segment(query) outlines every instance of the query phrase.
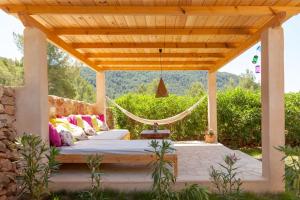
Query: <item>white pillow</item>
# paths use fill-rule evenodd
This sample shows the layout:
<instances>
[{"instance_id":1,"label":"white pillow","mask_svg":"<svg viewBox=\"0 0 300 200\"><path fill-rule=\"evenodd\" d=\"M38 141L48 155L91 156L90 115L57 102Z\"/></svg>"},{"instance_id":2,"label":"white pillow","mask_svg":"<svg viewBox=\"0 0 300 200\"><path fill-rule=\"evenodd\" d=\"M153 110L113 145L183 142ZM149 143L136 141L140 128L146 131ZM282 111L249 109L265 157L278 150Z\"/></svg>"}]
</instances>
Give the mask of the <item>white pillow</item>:
<instances>
[{"instance_id":1,"label":"white pillow","mask_svg":"<svg viewBox=\"0 0 300 200\"><path fill-rule=\"evenodd\" d=\"M60 135L63 147L64 146L70 146L74 145L74 139L71 133L68 129L61 125L59 125L55 128L57 129L59 135Z\"/></svg>"},{"instance_id":2,"label":"white pillow","mask_svg":"<svg viewBox=\"0 0 300 200\"><path fill-rule=\"evenodd\" d=\"M71 124L70 125L70 129L71 129L70 131L73 137L78 140L84 140L88 139L88 137L85 133L85 132L81 127Z\"/></svg>"},{"instance_id":3,"label":"white pillow","mask_svg":"<svg viewBox=\"0 0 300 200\"><path fill-rule=\"evenodd\" d=\"M83 121L83 129L87 136L88 135L89 136L96 135L96 131L89 125L89 123L84 120Z\"/></svg>"}]
</instances>

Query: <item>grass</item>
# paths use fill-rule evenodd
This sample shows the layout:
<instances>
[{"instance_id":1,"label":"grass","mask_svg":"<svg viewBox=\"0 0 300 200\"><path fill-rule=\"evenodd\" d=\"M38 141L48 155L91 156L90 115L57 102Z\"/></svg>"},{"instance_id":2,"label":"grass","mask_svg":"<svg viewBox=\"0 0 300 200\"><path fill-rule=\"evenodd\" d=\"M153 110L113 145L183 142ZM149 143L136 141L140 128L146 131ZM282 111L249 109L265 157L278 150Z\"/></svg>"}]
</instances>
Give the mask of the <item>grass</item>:
<instances>
[{"instance_id":1,"label":"grass","mask_svg":"<svg viewBox=\"0 0 300 200\"><path fill-rule=\"evenodd\" d=\"M210 200L227 200L225 199L232 200L300 200L296 196L291 193L285 192L286 193L276 194L261 194L247 193L243 193L238 196L226 197L215 194L211 194L210 196ZM106 190L105 189L104 194L106 200L152 200L150 192L128 192L130 193L121 192L110 190ZM88 197L85 192L70 192L63 191L53 194L52 197L48 199L50 200L86 200L89 198ZM52 198L55 197L57 198Z\"/></svg>"},{"instance_id":2,"label":"grass","mask_svg":"<svg viewBox=\"0 0 300 200\"><path fill-rule=\"evenodd\" d=\"M240 148L239 150L253 157L253 158L260 159L262 158L262 149L259 147L250 148L248 147L242 147L244 148Z\"/></svg>"}]
</instances>

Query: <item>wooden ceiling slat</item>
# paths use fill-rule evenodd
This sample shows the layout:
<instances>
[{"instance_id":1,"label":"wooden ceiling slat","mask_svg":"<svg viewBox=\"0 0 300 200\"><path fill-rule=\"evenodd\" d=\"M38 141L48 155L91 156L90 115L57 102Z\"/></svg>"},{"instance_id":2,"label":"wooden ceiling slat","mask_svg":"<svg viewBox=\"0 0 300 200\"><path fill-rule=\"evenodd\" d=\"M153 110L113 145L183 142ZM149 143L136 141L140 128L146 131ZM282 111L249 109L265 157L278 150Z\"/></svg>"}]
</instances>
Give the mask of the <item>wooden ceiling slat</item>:
<instances>
[{"instance_id":1,"label":"wooden ceiling slat","mask_svg":"<svg viewBox=\"0 0 300 200\"><path fill-rule=\"evenodd\" d=\"M89 58L117 58L115 57L122 58L134 58L138 57L143 58L159 58L160 56L164 58L181 58L179 57L186 58L223 58L224 56L224 54L218 53L161 53L163 54L155 53L86 53L85 56Z\"/></svg>"},{"instance_id":2,"label":"wooden ceiling slat","mask_svg":"<svg viewBox=\"0 0 300 200\"><path fill-rule=\"evenodd\" d=\"M160 61L162 62L158 61L95 61L95 64L104 66L107 65L122 65L120 66L127 65L165 65L203 65L208 66L213 65L216 63L213 61Z\"/></svg>"},{"instance_id":3,"label":"wooden ceiling slat","mask_svg":"<svg viewBox=\"0 0 300 200\"><path fill-rule=\"evenodd\" d=\"M94 28L83 28L69 27L67 28L54 28L53 30L56 34L61 35L249 35L254 33L258 30L254 28L173 28L149 28L145 27L141 28L108 28L104 27Z\"/></svg>"},{"instance_id":4,"label":"wooden ceiling slat","mask_svg":"<svg viewBox=\"0 0 300 200\"><path fill-rule=\"evenodd\" d=\"M51 14L84 14L111 15L164 15L162 16L173 15L183 16L192 15L215 16L270 16L274 15L274 12L280 12L284 11L295 14L299 12L300 8L293 6L271 6L273 7L265 6L73 6L59 5L55 6L43 5L0 5L0 9L1 8L9 13L18 13L22 12L30 15Z\"/></svg>"},{"instance_id":5,"label":"wooden ceiling slat","mask_svg":"<svg viewBox=\"0 0 300 200\"><path fill-rule=\"evenodd\" d=\"M76 49L83 48L212 48L216 49L220 48L223 49L227 49L234 48L238 46L238 44L234 43L71 43L70 45L74 48L78 48Z\"/></svg>"}]
</instances>

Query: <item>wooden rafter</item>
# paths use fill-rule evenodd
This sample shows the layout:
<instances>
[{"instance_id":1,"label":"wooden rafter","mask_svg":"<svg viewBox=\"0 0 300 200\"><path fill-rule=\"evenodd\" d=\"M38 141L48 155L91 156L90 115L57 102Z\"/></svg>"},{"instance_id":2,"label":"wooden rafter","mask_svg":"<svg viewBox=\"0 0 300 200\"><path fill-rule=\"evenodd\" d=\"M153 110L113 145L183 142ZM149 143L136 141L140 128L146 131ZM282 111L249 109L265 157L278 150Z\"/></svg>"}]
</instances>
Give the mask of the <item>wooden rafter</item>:
<instances>
[{"instance_id":1,"label":"wooden rafter","mask_svg":"<svg viewBox=\"0 0 300 200\"><path fill-rule=\"evenodd\" d=\"M84 56L79 52L71 47L68 43L65 42L57 36L51 31L46 28L30 16L26 15L28 14L19 13L19 15L18 15L22 22L25 26L35 27L37 28L46 34L47 38L55 45L63 49L75 57L95 70L99 69L99 67L95 65L96 64L92 61L91 61Z\"/></svg>"},{"instance_id":2,"label":"wooden rafter","mask_svg":"<svg viewBox=\"0 0 300 200\"><path fill-rule=\"evenodd\" d=\"M149 28L145 27L133 28L109 28L105 27L93 28L81 28L70 27L66 28L56 28L52 31L59 35L249 35L253 34L258 30L255 28L165 28Z\"/></svg>"},{"instance_id":3,"label":"wooden rafter","mask_svg":"<svg viewBox=\"0 0 300 200\"><path fill-rule=\"evenodd\" d=\"M185 66L181 65L175 66L165 66L161 67L157 65L155 66L103 66L102 65L101 70L121 71L148 71L164 70L210 70L211 68L207 66Z\"/></svg>"},{"instance_id":4,"label":"wooden rafter","mask_svg":"<svg viewBox=\"0 0 300 200\"><path fill-rule=\"evenodd\" d=\"M157 53L87 53L86 52L85 57L90 58L159 58L161 54ZM224 56L224 54L220 53L162 53L161 56L165 58L223 58Z\"/></svg>"},{"instance_id":5,"label":"wooden rafter","mask_svg":"<svg viewBox=\"0 0 300 200\"><path fill-rule=\"evenodd\" d=\"M102 66L109 65L160 65L160 61L96 61L94 62L98 65L104 65ZM161 64L164 65L207 65L213 65L216 63L213 61L161 61Z\"/></svg>"},{"instance_id":6,"label":"wooden rafter","mask_svg":"<svg viewBox=\"0 0 300 200\"><path fill-rule=\"evenodd\" d=\"M286 6L82 6L60 5L12 5L0 5L2 9L9 13L18 13L22 12L30 15L51 14L87 14L120 15L194 15L217 16L271 16L276 12L281 12L283 11L295 14L300 12L300 7Z\"/></svg>"},{"instance_id":7,"label":"wooden rafter","mask_svg":"<svg viewBox=\"0 0 300 200\"><path fill-rule=\"evenodd\" d=\"M216 65L213 69L212 67L212 71L216 71L229 62L244 52L249 48L259 41L261 36L262 32L268 28L273 26L277 26L281 24L286 18L286 13L284 12L280 12L282 13L279 13L272 18L266 23L249 39L244 42L237 48L236 48L229 53L225 58L216 63Z\"/></svg>"},{"instance_id":8,"label":"wooden rafter","mask_svg":"<svg viewBox=\"0 0 300 200\"><path fill-rule=\"evenodd\" d=\"M155 43L70 43L70 46L71 44L73 48L81 49L79 48L165 48L213 48L228 49L237 47L239 45L236 43L218 43L214 42L210 43L209 42L199 43L165 43L157 42Z\"/></svg>"}]
</instances>

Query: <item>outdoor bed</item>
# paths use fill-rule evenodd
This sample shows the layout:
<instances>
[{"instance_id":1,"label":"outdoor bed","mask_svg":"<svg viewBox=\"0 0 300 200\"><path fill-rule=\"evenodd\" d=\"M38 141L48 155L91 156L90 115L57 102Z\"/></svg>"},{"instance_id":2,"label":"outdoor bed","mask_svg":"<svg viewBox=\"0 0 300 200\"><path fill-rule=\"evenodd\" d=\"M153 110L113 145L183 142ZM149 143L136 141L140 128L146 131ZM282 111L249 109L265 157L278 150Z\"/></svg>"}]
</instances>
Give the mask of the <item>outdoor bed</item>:
<instances>
[{"instance_id":1,"label":"outdoor bed","mask_svg":"<svg viewBox=\"0 0 300 200\"><path fill-rule=\"evenodd\" d=\"M154 153L148 151L154 150L150 146L150 140L83 140L75 143L75 145L69 146L64 146L58 148L60 152L56 159L60 163L86 163L88 155L93 155L97 154L102 155L102 163L129 163L144 164L148 164L155 161L156 157ZM174 175L177 176L177 156L175 151L165 155L165 159L173 163L174 171ZM163 140L156 140L160 142Z\"/></svg>"}]
</instances>

